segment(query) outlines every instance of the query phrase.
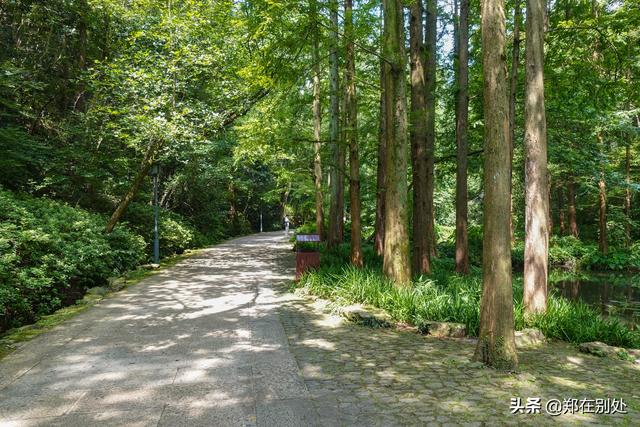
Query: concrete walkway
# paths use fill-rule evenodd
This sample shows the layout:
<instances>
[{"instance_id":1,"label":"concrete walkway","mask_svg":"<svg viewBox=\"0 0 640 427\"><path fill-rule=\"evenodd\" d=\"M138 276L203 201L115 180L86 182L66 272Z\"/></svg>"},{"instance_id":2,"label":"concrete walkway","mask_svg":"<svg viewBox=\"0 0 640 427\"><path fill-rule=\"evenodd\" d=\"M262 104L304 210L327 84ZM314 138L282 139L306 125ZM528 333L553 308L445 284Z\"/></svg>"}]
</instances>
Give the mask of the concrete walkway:
<instances>
[{"instance_id":1,"label":"concrete walkway","mask_svg":"<svg viewBox=\"0 0 640 427\"><path fill-rule=\"evenodd\" d=\"M266 233L238 239L211 248L102 302L52 331L29 342L0 362L0 426L79 426L102 425L151 426L275 426L316 424L317 415L309 400L309 394L287 342L276 308L278 303L273 287L292 278L293 257L288 240L280 233Z\"/></svg>"},{"instance_id":2,"label":"concrete walkway","mask_svg":"<svg viewBox=\"0 0 640 427\"><path fill-rule=\"evenodd\" d=\"M640 366L625 361L580 354L573 345L557 342L537 348L519 349L520 374L498 372L469 362L476 343L470 339L439 339L391 329L374 329L347 323L327 312L321 302L279 290L293 275L293 252L281 232L240 238L215 247L102 302L54 330L29 342L0 363L0 426L257 426L388 426L577 425L640 425ZM582 400L593 400L624 399L624 412L599 413L580 409ZM511 400L541 399L542 411L512 414ZM561 403L561 412L551 415L546 407L551 401Z\"/></svg>"}]
</instances>

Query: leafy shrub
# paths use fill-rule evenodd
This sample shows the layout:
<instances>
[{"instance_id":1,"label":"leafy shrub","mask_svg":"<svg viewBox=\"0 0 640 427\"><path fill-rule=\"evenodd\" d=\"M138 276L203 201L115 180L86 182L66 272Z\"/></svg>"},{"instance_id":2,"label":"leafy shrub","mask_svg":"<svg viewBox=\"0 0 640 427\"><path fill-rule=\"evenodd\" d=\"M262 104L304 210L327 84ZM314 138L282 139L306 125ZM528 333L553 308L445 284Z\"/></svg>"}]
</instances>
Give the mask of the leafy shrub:
<instances>
[{"instance_id":1,"label":"leafy shrub","mask_svg":"<svg viewBox=\"0 0 640 427\"><path fill-rule=\"evenodd\" d=\"M549 266L574 271L582 269L619 271L628 270L640 270L640 242L628 248L612 248L607 255L600 253L596 245L583 242L572 236L565 236L561 237L553 236L550 241L549 250ZM513 268L521 268L524 264L524 242L520 241L514 245L512 253Z\"/></svg>"},{"instance_id":2,"label":"leafy shrub","mask_svg":"<svg viewBox=\"0 0 640 427\"><path fill-rule=\"evenodd\" d=\"M314 234L318 231L316 231L316 226L315 222L311 223L312 222L307 222L297 227L296 228L296 233L299 234Z\"/></svg>"},{"instance_id":3,"label":"leafy shrub","mask_svg":"<svg viewBox=\"0 0 640 427\"><path fill-rule=\"evenodd\" d=\"M604 318L593 308L581 302L570 301L559 297L549 297L547 311L544 315L537 315L528 320L528 325L538 328L548 337L578 343L596 341L601 341L611 345L633 348L640 348L640 332L631 330L616 318Z\"/></svg>"},{"instance_id":4,"label":"leafy shrub","mask_svg":"<svg viewBox=\"0 0 640 427\"><path fill-rule=\"evenodd\" d=\"M183 219L180 215L164 209L160 209L158 225L160 242L160 253L162 257L178 253L182 253L187 249L195 247L197 242L203 240L202 236L198 235L193 226ZM128 226L140 235L144 236L146 241L148 242L147 253L152 254L153 234L153 221L154 217L153 206L139 203L131 203L128 208L124 216L124 220L128 221Z\"/></svg>"},{"instance_id":5,"label":"leafy shrub","mask_svg":"<svg viewBox=\"0 0 640 427\"><path fill-rule=\"evenodd\" d=\"M468 228L468 235L469 255L471 263L477 265L481 265L482 259L483 237L483 227L480 225L470 225Z\"/></svg>"},{"instance_id":6,"label":"leafy shrub","mask_svg":"<svg viewBox=\"0 0 640 427\"><path fill-rule=\"evenodd\" d=\"M598 250L593 244L587 244L572 236L565 236L559 237L555 236L550 239L549 254L549 262L551 266L562 267L571 270L576 270L584 265L584 259Z\"/></svg>"},{"instance_id":7,"label":"leafy shrub","mask_svg":"<svg viewBox=\"0 0 640 427\"><path fill-rule=\"evenodd\" d=\"M583 264L588 268L596 270L606 270L619 271L632 269L635 270L640 270L640 243L636 243L628 248L612 248L607 255L605 255L596 250L592 251L585 258Z\"/></svg>"},{"instance_id":8,"label":"leafy shrub","mask_svg":"<svg viewBox=\"0 0 640 427\"><path fill-rule=\"evenodd\" d=\"M343 243L332 249L328 249L324 246L322 247L321 254L321 265L328 265L339 266L350 263L350 244L346 243ZM371 245L362 245L362 251L364 264L373 267L382 267L382 258L376 254L374 247Z\"/></svg>"},{"instance_id":9,"label":"leafy shrub","mask_svg":"<svg viewBox=\"0 0 640 427\"><path fill-rule=\"evenodd\" d=\"M192 248L195 238L195 231L187 223L179 218L176 214L167 215L168 211L164 211L165 214L159 221L160 245L163 255L169 255L175 253L181 254L187 249Z\"/></svg>"},{"instance_id":10,"label":"leafy shrub","mask_svg":"<svg viewBox=\"0 0 640 427\"><path fill-rule=\"evenodd\" d=\"M87 288L103 284L108 277L133 268L145 259L145 242L141 237L129 231L123 225L108 236L103 231L107 218L54 201L23 196L19 197L0 188L0 330L33 321L39 316L49 313L66 304L73 302L82 295Z\"/></svg>"},{"instance_id":11,"label":"leafy shrub","mask_svg":"<svg viewBox=\"0 0 640 427\"><path fill-rule=\"evenodd\" d=\"M518 241L513 245L512 252L512 269L522 271L524 267L524 241Z\"/></svg>"}]
</instances>

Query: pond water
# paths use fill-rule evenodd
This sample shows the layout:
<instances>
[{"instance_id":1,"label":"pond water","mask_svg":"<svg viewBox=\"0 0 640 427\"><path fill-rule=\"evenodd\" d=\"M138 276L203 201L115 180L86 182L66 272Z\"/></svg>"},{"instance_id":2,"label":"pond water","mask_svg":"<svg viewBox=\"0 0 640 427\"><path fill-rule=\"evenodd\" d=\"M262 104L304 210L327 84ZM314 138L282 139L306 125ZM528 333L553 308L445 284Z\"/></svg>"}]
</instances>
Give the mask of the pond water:
<instances>
[{"instance_id":1,"label":"pond water","mask_svg":"<svg viewBox=\"0 0 640 427\"><path fill-rule=\"evenodd\" d=\"M554 281L550 285L550 291L571 300L581 300L598 309L605 315L616 316L632 324L640 325L640 275L631 275L596 274L576 279Z\"/></svg>"}]
</instances>

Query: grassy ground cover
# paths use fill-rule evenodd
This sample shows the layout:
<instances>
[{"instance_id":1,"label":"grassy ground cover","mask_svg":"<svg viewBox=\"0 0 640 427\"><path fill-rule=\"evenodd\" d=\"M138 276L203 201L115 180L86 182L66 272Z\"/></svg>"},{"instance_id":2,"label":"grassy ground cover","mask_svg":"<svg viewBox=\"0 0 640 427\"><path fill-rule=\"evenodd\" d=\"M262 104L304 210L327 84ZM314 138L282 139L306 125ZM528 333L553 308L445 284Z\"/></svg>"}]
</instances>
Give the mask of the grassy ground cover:
<instances>
[{"instance_id":1,"label":"grassy ground cover","mask_svg":"<svg viewBox=\"0 0 640 427\"><path fill-rule=\"evenodd\" d=\"M10 192L0 187L0 333L9 329L36 322L43 317L82 298L88 288L106 285L109 278L134 271L140 265L150 261L153 211L151 206L133 205L128 217L109 234L104 232L107 216L54 200ZM161 257L171 256L208 243L190 224L178 215L163 211L159 217Z\"/></svg>"},{"instance_id":2,"label":"grassy ground cover","mask_svg":"<svg viewBox=\"0 0 640 427\"><path fill-rule=\"evenodd\" d=\"M479 310L482 282L480 269L474 268L469 276L461 276L453 273L449 260L435 261L433 275L415 278L410 289L396 289L381 273L379 258L375 256L371 247L364 248L366 267L359 270L348 265L349 245L344 245L332 252L323 250L320 270L307 272L295 286L304 287L312 294L344 304L363 303L384 309L397 321L405 322L419 327L428 320L464 323L472 336L477 336L479 328ZM522 296L522 278L514 276L514 297L516 330L531 326L540 329L547 337L577 343L592 341L601 341L611 345L629 348L640 348L640 331L632 329L615 318L605 318L595 309L581 302L570 301L550 294L547 313L525 319L523 315Z\"/></svg>"}]
</instances>

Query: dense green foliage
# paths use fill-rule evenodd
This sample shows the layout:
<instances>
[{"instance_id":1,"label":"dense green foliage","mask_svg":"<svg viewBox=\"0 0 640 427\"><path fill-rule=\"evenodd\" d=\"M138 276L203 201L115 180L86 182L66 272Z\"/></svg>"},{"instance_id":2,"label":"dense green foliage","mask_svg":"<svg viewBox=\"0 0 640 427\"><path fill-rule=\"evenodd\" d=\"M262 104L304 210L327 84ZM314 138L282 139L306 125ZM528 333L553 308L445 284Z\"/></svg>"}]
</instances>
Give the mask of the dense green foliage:
<instances>
[{"instance_id":1,"label":"dense green foliage","mask_svg":"<svg viewBox=\"0 0 640 427\"><path fill-rule=\"evenodd\" d=\"M160 251L165 256L259 229L261 218L265 231L279 226L283 203L290 186L290 160L244 155L232 126L275 87L276 74L286 73L286 65L295 54L286 49L273 50L289 37L288 18L260 3L208 2L149 0L126 2L107 0L50 1L2 0L0 4L0 207L0 330L31 321L65 304L73 303L89 287L104 283L105 279L149 261L153 228L152 181L144 176L138 189L133 187L145 158L159 163ZM129 190L133 198L112 234L104 234L106 221ZM272 34L265 31L261 17L270 19Z\"/></svg>"},{"instance_id":2,"label":"dense green foliage","mask_svg":"<svg viewBox=\"0 0 640 427\"><path fill-rule=\"evenodd\" d=\"M328 96L329 2L319 1L316 31L307 1L261 0L241 1L143 0L0 0L0 256L1 328L27 322L73 300L87 288L149 259L152 224L152 187L142 164L159 162L160 245L163 256L254 230L279 228L285 212L297 226L314 218L312 92L313 40L316 36L320 57L322 191L327 194L329 172L337 168L328 141ZM551 265L573 270L640 270L640 206L637 202L640 111L640 10L638 0L564 1L550 2L546 35L545 76L553 229L549 256ZM458 318L477 330L478 273L466 281L444 273L451 268L455 242L455 92L453 38L456 19L454 4L440 1L438 5L435 172L435 218L439 242L434 277L417 281L413 293L382 295L387 286L375 270L343 272L337 261L317 276L353 282L353 298L378 288L373 299L403 319ZM371 239L375 217L377 149L379 130L381 12L379 0L354 1L354 26L362 218L364 239ZM478 267L482 259L483 170L481 145L484 130L479 1L470 2L469 233L471 264ZM524 158L522 143L523 54L510 68L518 70L513 168L514 266L522 267ZM559 337L576 327L562 322L581 321L596 335L615 335L618 326L596 319L588 309L551 299L545 332ZM599 181L605 183L608 253L598 248ZM113 233L103 234L104 224L128 191L133 198ZM575 182L576 237L570 237L567 190ZM507 33L512 38L514 27L514 2L507 1ZM350 237L350 207L347 199L345 241ZM366 248L370 269L379 263ZM563 338L577 341L578 330ZM341 52L346 41L339 27Z\"/></svg>"},{"instance_id":3,"label":"dense green foliage","mask_svg":"<svg viewBox=\"0 0 640 427\"><path fill-rule=\"evenodd\" d=\"M305 288L312 294L335 301L342 305L362 303L384 309L396 320L420 327L427 321L442 321L464 323L472 336L477 336L479 329L479 312L482 282L480 272L477 268L468 276L459 276L444 264L437 265L433 276L416 278L410 288L396 288L381 272L380 263L369 246L365 249L366 268L360 269L348 266L348 248L345 244L336 251L322 253L320 270L307 272L296 285ZM592 341L601 341L611 345L635 348L640 347L640 331L631 329L615 318L604 318L596 310L581 302L569 301L559 296L550 295L547 313L525 319L523 315L522 294L522 281L520 276L513 281L516 329L520 330L527 327L539 328L547 337L577 343Z\"/></svg>"},{"instance_id":4,"label":"dense green foliage","mask_svg":"<svg viewBox=\"0 0 640 427\"><path fill-rule=\"evenodd\" d=\"M628 246L619 246L612 248L606 255L600 252L597 243L584 241L572 236L552 236L550 240L549 253L549 266L553 269L575 272L602 271L640 271L640 241ZM434 260L439 265L452 268L455 250L455 236L453 227L442 226L437 228L437 245L438 259ZM475 225L469 228L469 253L471 266L482 267L482 243L483 235L481 226ZM520 238L513 243L512 254L512 265L515 272L521 272L524 264L524 243ZM315 223L305 223L296 229L296 232L302 234L315 233ZM348 223L344 234L348 237L350 231ZM369 262L378 262L375 258L370 258Z\"/></svg>"},{"instance_id":5,"label":"dense green foliage","mask_svg":"<svg viewBox=\"0 0 640 427\"><path fill-rule=\"evenodd\" d=\"M579 239L587 246L598 244L598 182L603 175L606 184L608 241L612 251L627 252L625 247L640 237L640 210L636 195L638 188L639 85L640 11L637 0L579 1L556 1L550 7L546 39L545 78L551 184L551 213L554 236L570 235L567 193L569 180L575 182L576 218ZM241 150L247 155L288 161L287 179L292 182L291 195L296 196L289 215L297 225L313 218L312 132L311 41L306 31L305 3L293 3L288 17L300 23L299 32L289 34L299 39L301 52L289 66L297 78L282 77L288 84L276 87L272 96L256 107L237 128ZM375 213L376 154L379 126L379 58L377 51L381 34L379 2L361 1L354 5L358 103L358 137L361 160L361 187L364 238L372 235ZM455 15L452 3L439 2L437 67L436 176L434 200L437 228L445 234L455 226L455 92L453 42ZM472 244L480 242L484 192L482 181L482 140L483 132L481 51L479 24L479 2L471 1L469 168L469 221ZM521 241L524 234L524 164L523 141L524 51L522 42L517 82L513 176L514 235ZM325 177L334 165L328 141L328 63L325 55L322 62L322 158ZM319 49L326 54L329 44L328 3L321 2ZM506 1L507 37L512 37L514 2ZM630 213L625 211L626 190L631 190L632 201ZM610 264L594 259L593 263L585 261L584 267ZM510 59L512 39L508 38L507 54ZM628 177L626 169L628 146L630 167ZM327 195L328 184L325 178L322 188ZM328 212L329 197L325 197L325 212ZM349 223L349 208L347 199L346 218ZM562 231L559 224L561 214L564 219ZM591 7L597 7L596 17ZM631 234L626 236L627 225Z\"/></svg>"},{"instance_id":6,"label":"dense green foliage","mask_svg":"<svg viewBox=\"0 0 640 427\"><path fill-rule=\"evenodd\" d=\"M550 241L549 252L549 267L577 271L583 270L604 271L625 271L630 270L635 271L640 270L640 244L636 243L626 247L620 246L610 249L607 254L601 253L597 244L582 241L572 236L553 236ZM521 267L524 263L524 246L522 242L518 242L515 246L513 252L513 262L516 267Z\"/></svg>"},{"instance_id":7,"label":"dense green foliage","mask_svg":"<svg viewBox=\"0 0 640 427\"><path fill-rule=\"evenodd\" d=\"M286 51L280 56L263 56L278 39L263 33L259 23L248 17L247 5L236 5L232 2L138 1L126 5L118 1L53 1L3 0L0 15L0 142L0 184L6 189L59 199L91 211L110 214L132 184L143 158L148 157L160 164L160 203L163 208L180 214L194 224L200 233L214 240L258 228L260 209L264 209L266 229L279 224L279 203L288 183L277 180L277 173L260 158L247 159L237 154L238 138L231 126L271 90L273 70L266 70L286 59ZM145 205L151 200L150 180L144 180L133 201Z\"/></svg>"},{"instance_id":8,"label":"dense green foliage","mask_svg":"<svg viewBox=\"0 0 640 427\"><path fill-rule=\"evenodd\" d=\"M40 315L49 313L62 306L73 302L82 296L87 288L104 284L107 278L133 268L146 259L145 240L125 227L121 227L109 235L103 233L105 217L44 198L34 198L27 196L14 196L5 190L0 190L0 282L0 330L35 320Z\"/></svg>"}]
</instances>

